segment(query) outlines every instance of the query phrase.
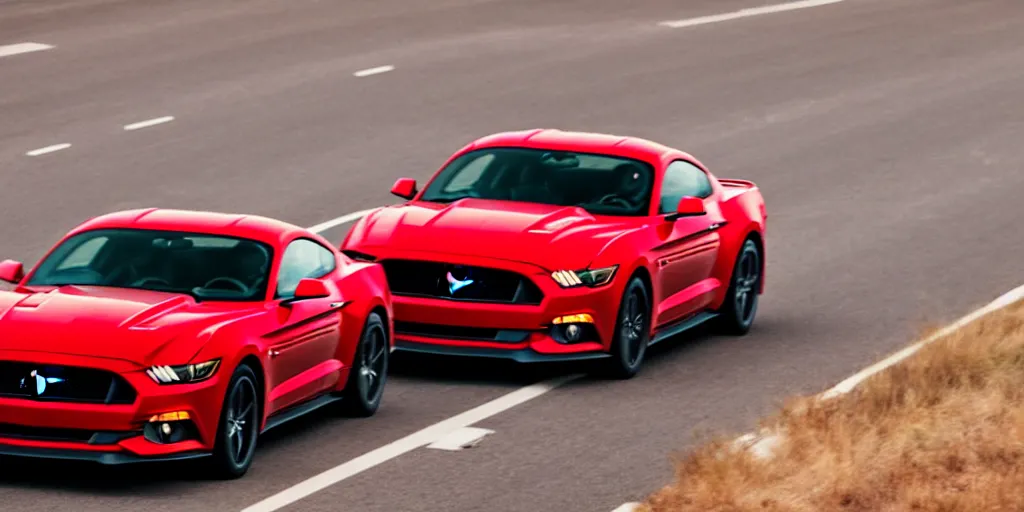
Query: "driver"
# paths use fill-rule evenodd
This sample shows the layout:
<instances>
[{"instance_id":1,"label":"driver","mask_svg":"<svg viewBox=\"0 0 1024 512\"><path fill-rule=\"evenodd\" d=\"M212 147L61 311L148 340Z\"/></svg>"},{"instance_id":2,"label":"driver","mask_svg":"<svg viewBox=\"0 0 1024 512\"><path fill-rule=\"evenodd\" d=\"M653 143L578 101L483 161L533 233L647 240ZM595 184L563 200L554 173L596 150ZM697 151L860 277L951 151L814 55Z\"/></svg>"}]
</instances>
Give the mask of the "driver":
<instances>
[{"instance_id":1,"label":"driver","mask_svg":"<svg viewBox=\"0 0 1024 512\"><path fill-rule=\"evenodd\" d=\"M243 242L235 248L233 258L237 263L236 277L252 290L261 285L267 274L267 270L269 265L269 259L266 253L259 247L255 245Z\"/></svg>"},{"instance_id":2,"label":"driver","mask_svg":"<svg viewBox=\"0 0 1024 512\"><path fill-rule=\"evenodd\" d=\"M617 184L611 195L619 197L625 200L634 206L640 205L643 201L643 197L646 192L647 185L643 169L636 165L631 163L624 163L617 166L613 169L613 175Z\"/></svg>"}]
</instances>

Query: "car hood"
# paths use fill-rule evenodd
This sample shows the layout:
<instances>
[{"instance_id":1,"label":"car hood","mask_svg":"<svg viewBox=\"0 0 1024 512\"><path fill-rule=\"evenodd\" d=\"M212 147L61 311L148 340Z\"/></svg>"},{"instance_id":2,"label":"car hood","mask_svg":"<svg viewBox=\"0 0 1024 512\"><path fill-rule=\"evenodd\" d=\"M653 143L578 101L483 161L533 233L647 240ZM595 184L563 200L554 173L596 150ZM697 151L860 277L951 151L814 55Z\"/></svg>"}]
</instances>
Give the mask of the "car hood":
<instances>
[{"instance_id":1,"label":"car hood","mask_svg":"<svg viewBox=\"0 0 1024 512\"><path fill-rule=\"evenodd\" d=\"M584 268L615 238L639 226L636 218L597 217L578 207L566 207L520 202L470 199L464 199L448 204L416 202L382 208L369 215L352 230L345 247L374 253L376 248L398 252L405 251L430 252L461 256L494 258L534 264L548 270Z\"/></svg>"},{"instance_id":2,"label":"car hood","mask_svg":"<svg viewBox=\"0 0 1024 512\"><path fill-rule=\"evenodd\" d=\"M209 338L216 326L257 312L258 308L219 303L197 303L191 296L139 290L80 286L64 286L52 290L33 293L0 292L0 350L30 351L125 360L147 367L159 359L159 364L183 364L188 362Z\"/></svg>"}]
</instances>

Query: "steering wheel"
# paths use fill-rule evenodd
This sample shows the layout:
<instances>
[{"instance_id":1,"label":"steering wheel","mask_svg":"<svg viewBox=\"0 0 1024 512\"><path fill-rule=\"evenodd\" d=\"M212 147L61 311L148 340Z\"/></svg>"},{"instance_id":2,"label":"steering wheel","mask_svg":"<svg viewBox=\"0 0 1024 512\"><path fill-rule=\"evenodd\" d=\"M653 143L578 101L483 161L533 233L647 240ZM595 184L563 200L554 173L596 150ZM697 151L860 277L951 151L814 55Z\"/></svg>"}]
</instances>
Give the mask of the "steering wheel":
<instances>
[{"instance_id":1,"label":"steering wheel","mask_svg":"<svg viewBox=\"0 0 1024 512\"><path fill-rule=\"evenodd\" d=\"M138 279L130 284L131 287L140 287L148 283L154 283L161 284L167 287L171 287L170 283L164 279L159 277L149 276Z\"/></svg>"},{"instance_id":2,"label":"steering wheel","mask_svg":"<svg viewBox=\"0 0 1024 512\"><path fill-rule=\"evenodd\" d=\"M607 194L599 199L598 203L602 205L611 205L616 204L624 208L632 208L633 206L630 202L623 198L615 194Z\"/></svg>"},{"instance_id":3,"label":"steering wheel","mask_svg":"<svg viewBox=\"0 0 1024 512\"><path fill-rule=\"evenodd\" d=\"M241 292L245 293L249 291L249 287L239 280L231 277L215 277L204 284L203 288L213 289L217 287L213 286L216 283L225 283L237 288ZM223 287L219 288L223 290Z\"/></svg>"}]
</instances>

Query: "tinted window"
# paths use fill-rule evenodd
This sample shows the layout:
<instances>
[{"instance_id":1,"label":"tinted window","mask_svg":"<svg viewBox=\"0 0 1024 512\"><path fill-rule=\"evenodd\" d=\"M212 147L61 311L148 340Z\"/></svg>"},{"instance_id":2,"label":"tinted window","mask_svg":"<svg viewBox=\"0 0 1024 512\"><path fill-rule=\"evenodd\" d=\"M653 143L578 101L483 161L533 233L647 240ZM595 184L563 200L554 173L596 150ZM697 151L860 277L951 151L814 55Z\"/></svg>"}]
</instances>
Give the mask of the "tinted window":
<instances>
[{"instance_id":1,"label":"tinted window","mask_svg":"<svg viewBox=\"0 0 1024 512\"><path fill-rule=\"evenodd\" d=\"M458 157L440 171L424 192L422 200L447 203L466 198L519 201L564 206L579 206L594 214L631 216L646 215L650 203L654 168L645 162L615 156L521 148L487 148L469 152Z\"/></svg>"},{"instance_id":2,"label":"tinted window","mask_svg":"<svg viewBox=\"0 0 1024 512\"><path fill-rule=\"evenodd\" d=\"M678 160L671 163L666 169L661 189L659 213L670 213L675 212L680 199L684 196L703 198L710 196L713 191L707 174L697 166L685 161Z\"/></svg>"},{"instance_id":3,"label":"tinted window","mask_svg":"<svg viewBox=\"0 0 1024 512\"><path fill-rule=\"evenodd\" d=\"M205 234L134 229L110 229L84 232L69 238L56 247L41 263L27 285L34 286L90 285L141 289L189 294L203 300L261 300L265 297L272 251L268 245L252 240Z\"/></svg>"},{"instance_id":4,"label":"tinted window","mask_svg":"<svg viewBox=\"0 0 1024 512\"><path fill-rule=\"evenodd\" d=\"M293 296L300 280L304 278L317 278L322 277L335 269L336 263L334 253L317 243L307 239L297 239L290 243L283 254L278 276L276 296L280 298L289 298Z\"/></svg>"}]
</instances>

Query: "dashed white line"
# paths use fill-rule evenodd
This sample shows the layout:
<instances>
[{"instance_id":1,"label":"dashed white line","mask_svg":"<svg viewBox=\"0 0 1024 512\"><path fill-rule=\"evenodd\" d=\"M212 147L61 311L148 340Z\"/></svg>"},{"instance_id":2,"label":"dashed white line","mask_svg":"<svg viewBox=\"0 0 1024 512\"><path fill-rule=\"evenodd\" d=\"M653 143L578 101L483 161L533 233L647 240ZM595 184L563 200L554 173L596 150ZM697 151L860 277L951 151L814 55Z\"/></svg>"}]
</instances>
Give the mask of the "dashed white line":
<instances>
[{"instance_id":1,"label":"dashed white line","mask_svg":"<svg viewBox=\"0 0 1024 512\"><path fill-rule=\"evenodd\" d=\"M384 73L391 71L395 69L395 67L391 65L386 65L362 70L355 72L353 76L360 77L364 77Z\"/></svg>"},{"instance_id":2,"label":"dashed white line","mask_svg":"<svg viewBox=\"0 0 1024 512\"><path fill-rule=\"evenodd\" d=\"M524 387L462 413L427 427L408 436L376 449L297 484L244 509L242 512L273 512L344 480L404 454L437 441L455 430L466 427L533 399L582 376L577 374L546 381Z\"/></svg>"},{"instance_id":3,"label":"dashed white line","mask_svg":"<svg viewBox=\"0 0 1024 512\"><path fill-rule=\"evenodd\" d=\"M54 48L54 46L46 44L30 42L23 42L25 43L20 43L5 45L0 45L0 58L5 57L34 52L48 50Z\"/></svg>"},{"instance_id":4,"label":"dashed white line","mask_svg":"<svg viewBox=\"0 0 1024 512\"><path fill-rule=\"evenodd\" d=\"M449 451L459 451L476 446L485 436L495 433L492 430L474 427L464 427L454 431L440 439L427 446L426 448Z\"/></svg>"},{"instance_id":5,"label":"dashed white line","mask_svg":"<svg viewBox=\"0 0 1024 512\"><path fill-rule=\"evenodd\" d=\"M123 127L125 131L130 131L153 126L166 123L174 120L175 118L172 116L165 116L126 125Z\"/></svg>"},{"instance_id":6,"label":"dashed white line","mask_svg":"<svg viewBox=\"0 0 1024 512\"><path fill-rule=\"evenodd\" d=\"M744 9L728 13L680 20L659 22L659 25L671 28L681 28L720 22L755 16L823 6L840 2L844 0L804 0L795 2L770 5L761 7Z\"/></svg>"},{"instance_id":7,"label":"dashed white line","mask_svg":"<svg viewBox=\"0 0 1024 512\"><path fill-rule=\"evenodd\" d=\"M33 150L26 153L26 155L31 156L38 156L62 150L71 147L71 144L67 143L63 143L49 146Z\"/></svg>"}]
</instances>

